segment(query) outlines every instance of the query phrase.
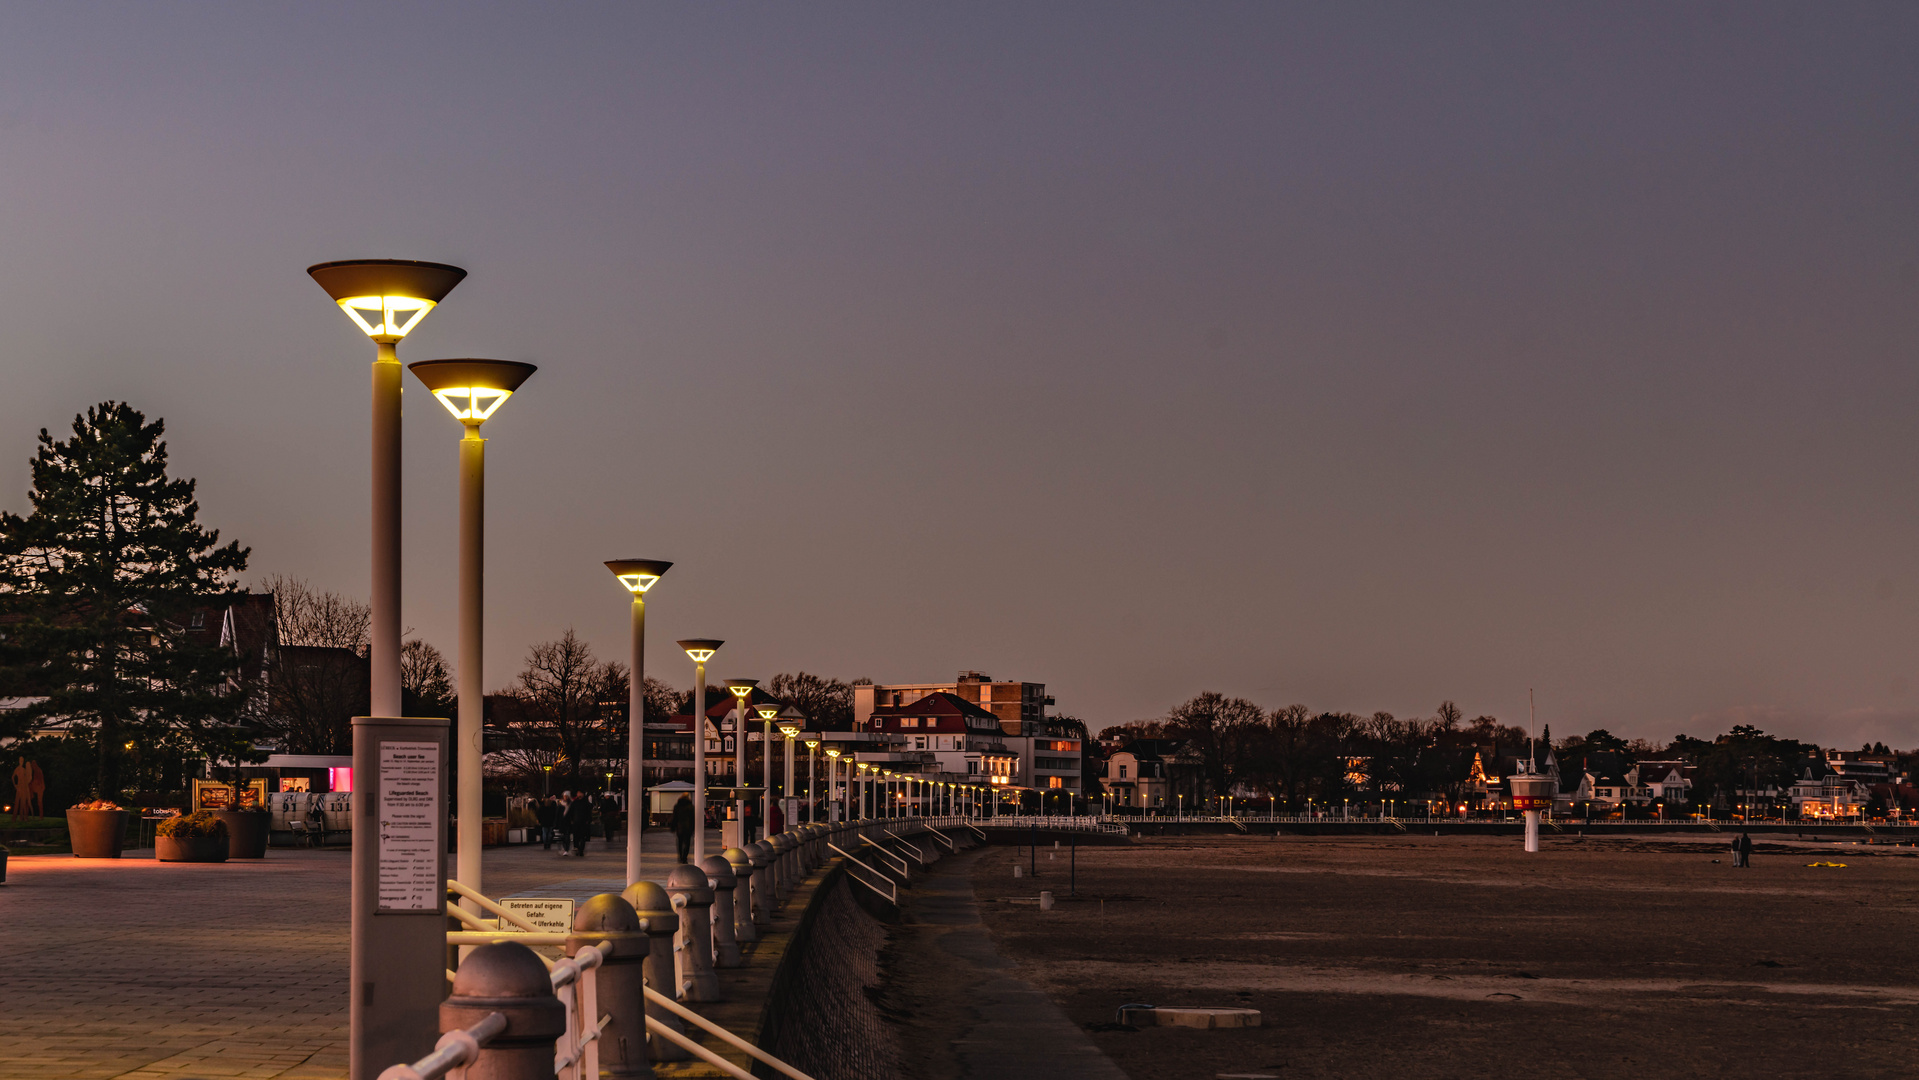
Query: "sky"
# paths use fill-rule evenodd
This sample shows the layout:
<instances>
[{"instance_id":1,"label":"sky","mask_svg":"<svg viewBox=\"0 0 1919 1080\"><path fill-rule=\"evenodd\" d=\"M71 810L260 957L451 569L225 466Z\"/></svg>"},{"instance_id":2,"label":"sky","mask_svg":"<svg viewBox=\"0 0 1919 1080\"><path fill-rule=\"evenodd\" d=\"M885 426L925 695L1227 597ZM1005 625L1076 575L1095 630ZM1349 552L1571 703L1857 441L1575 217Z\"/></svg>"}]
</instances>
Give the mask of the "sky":
<instances>
[{"instance_id":1,"label":"sky","mask_svg":"<svg viewBox=\"0 0 1919 1080\"><path fill-rule=\"evenodd\" d=\"M575 629L609 660L626 656L627 599L601 563L625 556L676 562L649 600L648 672L685 687L693 675L674 638L723 637L718 678L799 670L885 682L947 679L964 669L1047 684L1060 710L1100 726L1159 715L1203 689L1322 710L1430 715L1442 700L1521 724L1530 688L1556 735L1598 728L1658 740L1746 723L1830 745L1919 744L1919 376L1918 7L1895 4L1131 4L5 4L0 18L0 508L24 512L36 435L109 398L166 419L175 473L198 478L203 521L253 548L249 582L277 573L364 598L368 571L367 340L302 271L321 260L402 257L460 264L471 275L401 346L402 361L478 355L535 362L541 370L488 424L487 686L509 684L531 644ZM457 424L413 384L405 430L405 624L453 654Z\"/></svg>"}]
</instances>

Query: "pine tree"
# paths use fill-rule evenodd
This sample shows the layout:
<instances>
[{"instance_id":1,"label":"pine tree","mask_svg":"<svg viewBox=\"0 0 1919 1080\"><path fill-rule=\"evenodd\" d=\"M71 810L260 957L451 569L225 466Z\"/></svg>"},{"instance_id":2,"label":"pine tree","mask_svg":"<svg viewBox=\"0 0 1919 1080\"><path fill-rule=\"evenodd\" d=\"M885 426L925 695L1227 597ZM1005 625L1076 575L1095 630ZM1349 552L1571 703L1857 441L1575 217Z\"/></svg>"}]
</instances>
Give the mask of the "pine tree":
<instances>
[{"instance_id":1,"label":"pine tree","mask_svg":"<svg viewBox=\"0 0 1919 1080\"><path fill-rule=\"evenodd\" d=\"M184 629L192 611L224 602L236 594L234 579L246 567L249 551L198 524L193 479L169 479L163 420L146 423L143 414L123 403L108 401L75 418L72 439L57 443L43 428L32 468L32 512L27 518L0 513L0 610L6 634L0 644L0 692L40 699L7 717L16 728L58 720L75 736L90 736L94 744L96 797L111 799L120 794L120 766L128 751L195 750L218 760L250 752L251 741L237 724L246 697L236 689L237 658L216 645L194 643Z\"/></svg>"}]
</instances>

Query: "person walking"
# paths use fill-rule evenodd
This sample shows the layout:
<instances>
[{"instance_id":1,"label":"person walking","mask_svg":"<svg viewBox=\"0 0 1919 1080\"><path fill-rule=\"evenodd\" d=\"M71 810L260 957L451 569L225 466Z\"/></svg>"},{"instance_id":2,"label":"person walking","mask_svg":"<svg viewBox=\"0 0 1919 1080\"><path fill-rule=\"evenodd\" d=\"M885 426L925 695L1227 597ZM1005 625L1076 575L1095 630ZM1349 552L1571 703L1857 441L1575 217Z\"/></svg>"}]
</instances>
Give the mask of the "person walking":
<instances>
[{"instance_id":1,"label":"person walking","mask_svg":"<svg viewBox=\"0 0 1919 1080\"><path fill-rule=\"evenodd\" d=\"M582 791L567 808L567 825L572 847L572 854L577 857L584 857L587 841L590 835L593 815L592 799Z\"/></svg>"},{"instance_id":2,"label":"person walking","mask_svg":"<svg viewBox=\"0 0 1919 1080\"><path fill-rule=\"evenodd\" d=\"M671 818L671 826L676 838L679 864L689 862L695 826L695 812L690 796L682 794L674 805Z\"/></svg>"},{"instance_id":3,"label":"person walking","mask_svg":"<svg viewBox=\"0 0 1919 1080\"><path fill-rule=\"evenodd\" d=\"M601 794L598 808L606 841L610 850L616 848L621 816L619 805L614 795L610 792Z\"/></svg>"},{"instance_id":4,"label":"person walking","mask_svg":"<svg viewBox=\"0 0 1919 1080\"><path fill-rule=\"evenodd\" d=\"M1737 839L1735 843L1738 853L1736 861L1736 865L1741 868L1749 868L1751 853L1754 845L1748 833L1742 832Z\"/></svg>"},{"instance_id":5,"label":"person walking","mask_svg":"<svg viewBox=\"0 0 1919 1080\"><path fill-rule=\"evenodd\" d=\"M572 822L571 807L574 800L573 791L565 790L561 794L555 806L556 828L561 857L569 857L572 853L572 843L571 838Z\"/></svg>"},{"instance_id":6,"label":"person walking","mask_svg":"<svg viewBox=\"0 0 1919 1080\"><path fill-rule=\"evenodd\" d=\"M535 806L535 816L542 837L543 850L550 850L553 838L557 815L557 808L552 798L550 796L537 799Z\"/></svg>"}]
</instances>

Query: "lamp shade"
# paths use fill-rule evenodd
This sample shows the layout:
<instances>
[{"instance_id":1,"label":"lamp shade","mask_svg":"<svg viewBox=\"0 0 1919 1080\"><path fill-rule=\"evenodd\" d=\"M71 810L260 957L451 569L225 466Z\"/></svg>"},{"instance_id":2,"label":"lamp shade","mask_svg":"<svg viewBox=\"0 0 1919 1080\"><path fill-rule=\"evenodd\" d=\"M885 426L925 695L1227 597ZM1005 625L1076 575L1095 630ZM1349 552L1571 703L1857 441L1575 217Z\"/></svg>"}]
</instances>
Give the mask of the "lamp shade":
<instances>
[{"instance_id":1,"label":"lamp shade","mask_svg":"<svg viewBox=\"0 0 1919 1080\"><path fill-rule=\"evenodd\" d=\"M726 679L725 684L728 691L734 695L743 699L749 696L757 685L758 679Z\"/></svg>"},{"instance_id":2,"label":"lamp shade","mask_svg":"<svg viewBox=\"0 0 1919 1080\"><path fill-rule=\"evenodd\" d=\"M763 704L756 707L756 711L760 718L767 720L775 719L778 715L782 708L776 703L774 704Z\"/></svg>"},{"instance_id":3,"label":"lamp shade","mask_svg":"<svg viewBox=\"0 0 1919 1080\"><path fill-rule=\"evenodd\" d=\"M311 265L307 272L368 335L378 341L395 342L401 339L467 275L465 269L445 264L404 260L348 260Z\"/></svg>"},{"instance_id":4,"label":"lamp shade","mask_svg":"<svg viewBox=\"0 0 1919 1080\"><path fill-rule=\"evenodd\" d=\"M609 560L605 564L623 586L633 593L643 594L658 581L672 564L668 561L658 560L629 559L625 560Z\"/></svg>"},{"instance_id":5,"label":"lamp shade","mask_svg":"<svg viewBox=\"0 0 1919 1080\"><path fill-rule=\"evenodd\" d=\"M676 642L696 663L704 663L712 657L725 642L717 639L689 639Z\"/></svg>"},{"instance_id":6,"label":"lamp shade","mask_svg":"<svg viewBox=\"0 0 1919 1080\"><path fill-rule=\"evenodd\" d=\"M471 358L418 361L407 366L415 375L456 418L464 422L478 423L490 417L537 369L535 365L516 361Z\"/></svg>"}]
</instances>

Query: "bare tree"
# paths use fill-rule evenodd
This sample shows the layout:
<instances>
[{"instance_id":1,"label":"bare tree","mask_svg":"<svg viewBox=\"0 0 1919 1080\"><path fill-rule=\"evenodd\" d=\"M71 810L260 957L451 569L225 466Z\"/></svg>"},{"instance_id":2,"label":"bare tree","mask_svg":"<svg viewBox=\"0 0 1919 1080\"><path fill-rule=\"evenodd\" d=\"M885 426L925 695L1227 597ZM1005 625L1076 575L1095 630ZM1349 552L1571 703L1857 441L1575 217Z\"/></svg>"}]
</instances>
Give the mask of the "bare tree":
<instances>
[{"instance_id":1,"label":"bare tree","mask_svg":"<svg viewBox=\"0 0 1919 1080\"><path fill-rule=\"evenodd\" d=\"M370 619L368 605L338 594L316 590L303 580L275 574L263 583L273 597L277 640L266 671L267 691L259 724L280 739L287 753L338 754L349 752L351 744L350 718L369 709L369 676L366 657Z\"/></svg>"},{"instance_id":2,"label":"bare tree","mask_svg":"<svg viewBox=\"0 0 1919 1080\"><path fill-rule=\"evenodd\" d=\"M304 580L275 574L264 581L262 590L274 595L275 618L281 645L343 649L363 654L369 646L370 610L368 605L340 594L316 590Z\"/></svg>"},{"instance_id":3,"label":"bare tree","mask_svg":"<svg viewBox=\"0 0 1919 1080\"><path fill-rule=\"evenodd\" d=\"M805 715L813 729L835 731L851 731L853 712L852 704L853 686L871 684L871 679L862 678L850 683L801 671L796 673L781 673L770 679L768 692L785 704L793 707Z\"/></svg>"},{"instance_id":4,"label":"bare tree","mask_svg":"<svg viewBox=\"0 0 1919 1080\"><path fill-rule=\"evenodd\" d=\"M590 646L569 627L560 640L532 645L517 688L509 692L517 703L523 743L543 744L551 750L556 771L566 778L567 787L581 789L583 773L590 759L606 759L613 725L609 723L611 709L625 707L629 670L621 663L599 663Z\"/></svg>"},{"instance_id":5,"label":"bare tree","mask_svg":"<svg viewBox=\"0 0 1919 1080\"><path fill-rule=\"evenodd\" d=\"M437 648L418 638L407 640L403 645L401 655L401 682L403 713L408 716L451 716L457 709L457 700L451 681L451 676L443 655Z\"/></svg>"}]
</instances>

